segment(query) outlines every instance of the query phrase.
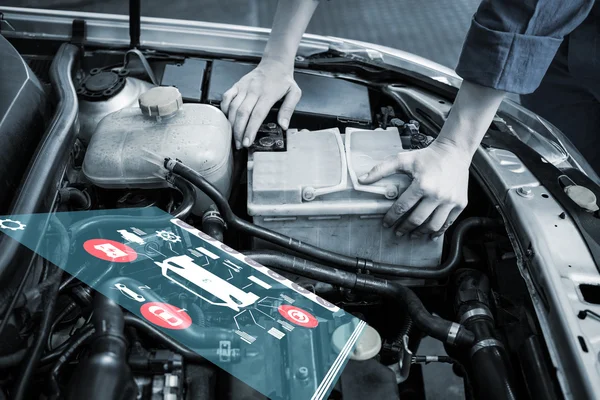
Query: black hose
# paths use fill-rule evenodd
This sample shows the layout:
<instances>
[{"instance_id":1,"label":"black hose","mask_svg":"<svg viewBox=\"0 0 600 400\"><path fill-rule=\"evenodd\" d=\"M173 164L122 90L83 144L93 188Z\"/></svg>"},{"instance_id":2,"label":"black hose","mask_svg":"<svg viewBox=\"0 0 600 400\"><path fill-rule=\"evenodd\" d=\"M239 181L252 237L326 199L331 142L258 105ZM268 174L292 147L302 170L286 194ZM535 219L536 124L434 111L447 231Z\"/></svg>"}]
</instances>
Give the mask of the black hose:
<instances>
[{"instance_id":1,"label":"black hose","mask_svg":"<svg viewBox=\"0 0 600 400\"><path fill-rule=\"evenodd\" d=\"M74 205L76 210L86 210L90 209L92 204L89 194L78 189L73 187L66 187L59 190L59 200L61 204L69 204Z\"/></svg>"},{"instance_id":2,"label":"black hose","mask_svg":"<svg viewBox=\"0 0 600 400\"><path fill-rule=\"evenodd\" d=\"M19 378L15 387L13 399L18 400L29 398L27 394L31 388L30 381L36 367L43 351L46 339L50 331L52 318L57 299L58 289L63 272L60 268L56 268L50 279L52 282L51 286L47 289L45 303L44 312L38 334L33 345L30 349L26 358L26 363L23 367Z\"/></svg>"},{"instance_id":3,"label":"black hose","mask_svg":"<svg viewBox=\"0 0 600 400\"><path fill-rule=\"evenodd\" d=\"M150 337L162 343L173 351L182 355L185 359L194 363L208 364L208 361L197 353L183 346L169 336L165 334L147 322L138 318L132 314L125 314L125 323L126 325L137 329L143 332Z\"/></svg>"},{"instance_id":4,"label":"black hose","mask_svg":"<svg viewBox=\"0 0 600 400\"><path fill-rule=\"evenodd\" d=\"M195 204L195 190L193 184L178 176L172 176L167 180L182 193L183 199L179 207L170 214L163 216L165 217L147 216L104 215L86 219L72 224L69 229L73 238L91 230L100 228L104 226L108 226L125 223L138 223L143 224L148 227L153 226L161 227L170 223L172 218L184 219L190 214Z\"/></svg>"},{"instance_id":5,"label":"black hose","mask_svg":"<svg viewBox=\"0 0 600 400\"><path fill-rule=\"evenodd\" d=\"M420 300L413 291L397 282L392 282L371 276L343 271L321 265L286 254L268 250L266 251L245 251L245 255L262 264L289 272L353 290L382 295L397 301L404 307L416 326L422 331L430 336L448 344L462 346L469 346L473 344L474 335L463 326L432 315L427 311Z\"/></svg>"},{"instance_id":6,"label":"black hose","mask_svg":"<svg viewBox=\"0 0 600 400\"><path fill-rule=\"evenodd\" d=\"M89 335L95 331L93 326L88 324L81 327L79 331L75 334L68 340L63 343L55 349L48 353L43 356L40 360L40 364L47 364L57 360L60 356L73 341L78 340L81 336Z\"/></svg>"},{"instance_id":7,"label":"black hose","mask_svg":"<svg viewBox=\"0 0 600 400\"><path fill-rule=\"evenodd\" d=\"M14 367L18 365L22 362L25 357L27 353L27 349L22 349L12 354L0 356L0 369L4 369Z\"/></svg>"},{"instance_id":8,"label":"black hose","mask_svg":"<svg viewBox=\"0 0 600 400\"><path fill-rule=\"evenodd\" d=\"M65 364L78 350L85 343L95 334L95 329L91 326L84 330L78 335L67 342L63 351L58 355L58 359L51 371L50 376L50 399L57 399L60 395L60 388L58 382L62 369Z\"/></svg>"},{"instance_id":9,"label":"black hose","mask_svg":"<svg viewBox=\"0 0 600 400\"><path fill-rule=\"evenodd\" d=\"M57 327L62 321L62 320L77 308L77 304L73 301L71 301L57 316L51 326L47 341L47 349L52 351L52 336L55 331Z\"/></svg>"},{"instance_id":10,"label":"black hose","mask_svg":"<svg viewBox=\"0 0 600 400\"><path fill-rule=\"evenodd\" d=\"M167 170L186 179L207 195L216 205L229 228L233 228L251 236L273 243L287 249L350 271L362 271L389 276L426 279L442 279L450 275L459 264L461 260L462 248L466 232L475 227L499 227L499 222L493 219L475 217L464 220L456 227L452 239L449 257L439 266L414 268L415 267L376 262L364 259L343 255L314 246L251 223L236 216L225 197L210 183L199 174L179 161L167 158L164 165Z\"/></svg>"},{"instance_id":11,"label":"black hose","mask_svg":"<svg viewBox=\"0 0 600 400\"><path fill-rule=\"evenodd\" d=\"M502 342L496 337L494 320L491 311L489 298L490 292L488 277L476 270L464 270L457 274L457 292L455 298L455 306L458 316L475 335L475 341L469 352L466 368L469 379L473 386L475 398L479 399L502 400L513 400L517 398L517 394L510 359Z\"/></svg>"},{"instance_id":12,"label":"black hose","mask_svg":"<svg viewBox=\"0 0 600 400\"><path fill-rule=\"evenodd\" d=\"M94 307L92 322L95 329L93 340L89 347L89 356L82 361L71 379L68 392L67 399L81 399L96 400L117 398L122 400L135 399L137 394L137 388L130 368L127 362L127 342L124 331L124 322L123 311L117 303L101 294L96 292L93 303Z\"/></svg>"},{"instance_id":13,"label":"black hose","mask_svg":"<svg viewBox=\"0 0 600 400\"><path fill-rule=\"evenodd\" d=\"M77 119L78 109L77 97L72 77L79 49L75 45L65 43L61 45L52 63L50 71L50 79L58 100L54 116L36 152L24 179L18 195L10 209L9 215L27 215L46 212L53 209L56 198L52 201L48 201L48 196L56 196L56 189L62 180L62 174L68 161L68 156L76 137L75 123ZM5 285L6 280L12 276L18 265L15 261L22 248L19 242L3 234L0 238L0 284Z\"/></svg>"},{"instance_id":14,"label":"black hose","mask_svg":"<svg viewBox=\"0 0 600 400\"><path fill-rule=\"evenodd\" d=\"M192 211L195 204L196 199L194 186L186 180L178 176L173 176L170 182L182 195L182 201L177 209L171 213L172 217L180 219L184 219L188 217Z\"/></svg>"}]
</instances>

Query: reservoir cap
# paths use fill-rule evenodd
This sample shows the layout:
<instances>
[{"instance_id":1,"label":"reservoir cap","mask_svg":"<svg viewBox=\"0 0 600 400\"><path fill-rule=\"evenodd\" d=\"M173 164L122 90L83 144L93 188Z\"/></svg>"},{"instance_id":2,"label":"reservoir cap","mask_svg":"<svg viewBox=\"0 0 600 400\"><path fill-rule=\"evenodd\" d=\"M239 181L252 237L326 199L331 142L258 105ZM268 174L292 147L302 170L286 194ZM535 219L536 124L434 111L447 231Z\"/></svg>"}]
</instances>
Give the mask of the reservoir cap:
<instances>
[{"instance_id":1,"label":"reservoir cap","mask_svg":"<svg viewBox=\"0 0 600 400\"><path fill-rule=\"evenodd\" d=\"M141 110L144 115L152 117L168 117L173 115L183 106L182 96L178 89L174 87L155 87L142 94L139 98L139 105Z\"/></svg>"},{"instance_id":2,"label":"reservoir cap","mask_svg":"<svg viewBox=\"0 0 600 400\"><path fill-rule=\"evenodd\" d=\"M585 210L589 212L594 212L598 210L597 199L594 193L589 189L583 186L575 185L571 185L564 189L565 193L579 206Z\"/></svg>"}]
</instances>

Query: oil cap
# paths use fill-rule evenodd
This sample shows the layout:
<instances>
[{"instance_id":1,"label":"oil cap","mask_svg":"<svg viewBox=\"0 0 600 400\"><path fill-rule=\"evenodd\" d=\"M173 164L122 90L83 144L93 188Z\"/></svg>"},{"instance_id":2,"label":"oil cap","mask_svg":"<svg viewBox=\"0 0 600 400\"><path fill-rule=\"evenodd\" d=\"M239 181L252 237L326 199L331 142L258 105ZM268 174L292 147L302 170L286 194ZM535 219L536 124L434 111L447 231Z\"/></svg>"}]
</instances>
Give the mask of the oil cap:
<instances>
[{"instance_id":1,"label":"oil cap","mask_svg":"<svg viewBox=\"0 0 600 400\"><path fill-rule=\"evenodd\" d=\"M577 185L572 185L565 187L564 191L577 205L586 211L591 212L595 212L599 210L597 203L597 199L594 193L589 189L583 186Z\"/></svg>"},{"instance_id":2,"label":"oil cap","mask_svg":"<svg viewBox=\"0 0 600 400\"><path fill-rule=\"evenodd\" d=\"M168 87L156 87L149 90L142 94L139 98L139 105L143 114L150 117L159 117L157 118L169 117L175 114L183 105L182 96L178 89L175 87Z\"/></svg>"},{"instance_id":3,"label":"oil cap","mask_svg":"<svg viewBox=\"0 0 600 400\"><path fill-rule=\"evenodd\" d=\"M352 360L362 361L370 359L374 357L380 352L382 344L381 338L379 334L375 329L368 325L366 325L360 337L357 341L349 357ZM352 335L355 325L351 322L337 328L333 333L332 338L333 346L339 353L347 343L348 338Z\"/></svg>"}]
</instances>

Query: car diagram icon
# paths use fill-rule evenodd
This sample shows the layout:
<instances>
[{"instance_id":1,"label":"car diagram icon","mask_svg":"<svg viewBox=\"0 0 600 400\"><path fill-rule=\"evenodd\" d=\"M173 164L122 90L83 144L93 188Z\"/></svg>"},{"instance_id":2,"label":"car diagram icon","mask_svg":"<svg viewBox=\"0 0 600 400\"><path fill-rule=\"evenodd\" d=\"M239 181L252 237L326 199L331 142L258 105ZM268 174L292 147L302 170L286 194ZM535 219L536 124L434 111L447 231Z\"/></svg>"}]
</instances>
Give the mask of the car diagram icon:
<instances>
[{"instance_id":1,"label":"car diagram icon","mask_svg":"<svg viewBox=\"0 0 600 400\"><path fill-rule=\"evenodd\" d=\"M229 307L235 311L254 304L260 297L252 293L248 293L210 272L201 266L197 265L191 257L186 255L182 255L169 258L163 262L155 262L155 264L161 267L163 276L170 280L189 292L213 305ZM217 303L201 295L199 291L204 291L223 301L223 303Z\"/></svg>"}]
</instances>

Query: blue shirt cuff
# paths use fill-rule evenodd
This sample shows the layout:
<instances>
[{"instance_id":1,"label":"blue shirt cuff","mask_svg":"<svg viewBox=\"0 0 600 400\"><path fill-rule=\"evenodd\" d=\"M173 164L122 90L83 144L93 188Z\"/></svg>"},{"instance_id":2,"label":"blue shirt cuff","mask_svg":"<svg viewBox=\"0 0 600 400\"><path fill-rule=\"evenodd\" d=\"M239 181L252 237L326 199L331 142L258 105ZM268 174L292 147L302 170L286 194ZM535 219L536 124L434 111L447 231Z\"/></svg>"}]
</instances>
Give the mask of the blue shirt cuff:
<instances>
[{"instance_id":1,"label":"blue shirt cuff","mask_svg":"<svg viewBox=\"0 0 600 400\"><path fill-rule=\"evenodd\" d=\"M536 36L491 30L480 24L473 18L472 23L464 43L456 70L457 74L463 79L480 85L518 94L529 94L537 88L548 69L563 39L545 36Z\"/></svg>"}]
</instances>

